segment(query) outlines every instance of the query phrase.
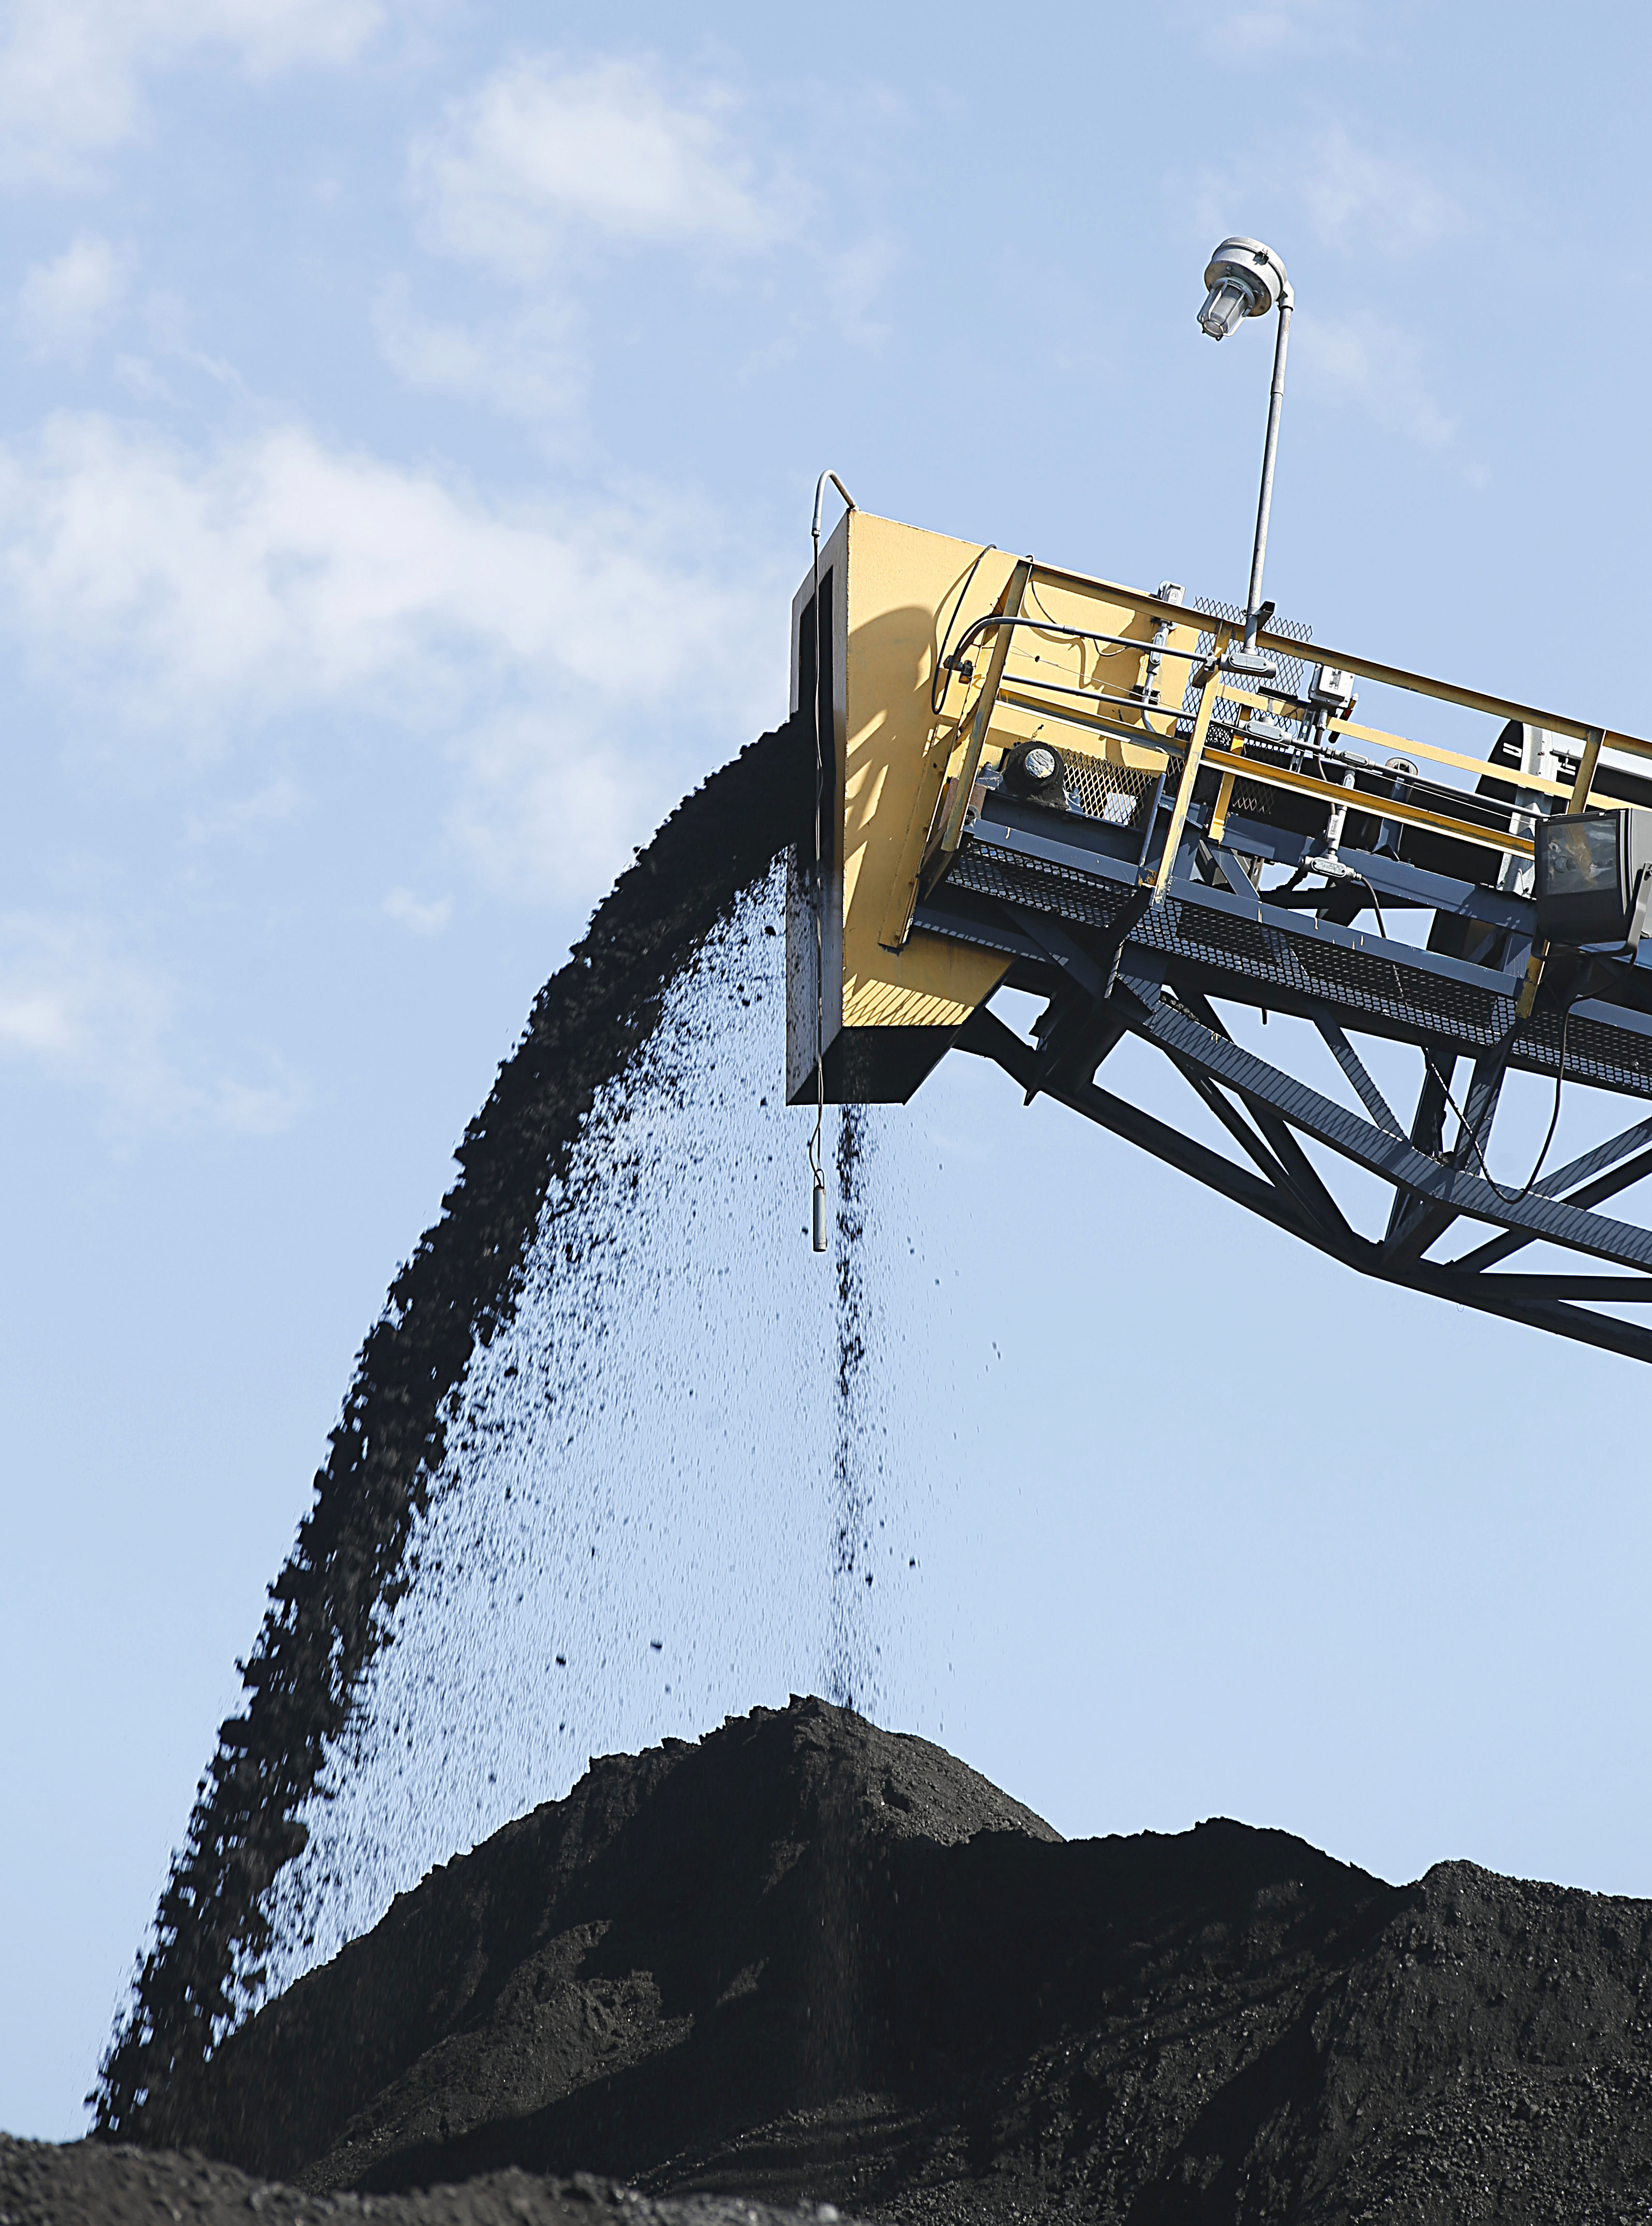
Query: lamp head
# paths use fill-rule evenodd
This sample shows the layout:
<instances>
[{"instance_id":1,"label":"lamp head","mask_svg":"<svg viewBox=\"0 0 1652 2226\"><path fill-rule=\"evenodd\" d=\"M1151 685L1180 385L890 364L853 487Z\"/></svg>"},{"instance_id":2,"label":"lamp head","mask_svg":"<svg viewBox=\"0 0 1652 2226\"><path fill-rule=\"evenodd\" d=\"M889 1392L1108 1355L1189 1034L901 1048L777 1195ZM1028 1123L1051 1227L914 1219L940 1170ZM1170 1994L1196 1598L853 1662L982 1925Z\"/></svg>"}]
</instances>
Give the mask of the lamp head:
<instances>
[{"instance_id":1,"label":"lamp head","mask_svg":"<svg viewBox=\"0 0 1652 2226\"><path fill-rule=\"evenodd\" d=\"M1640 938L1648 907L1642 901L1652 867L1652 811L1633 808L1540 818L1534 823L1534 897L1538 936L1573 946L1620 945Z\"/></svg>"},{"instance_id":2,"label":"lamp head","mask_svg":"<svg viewBox=\"0 0 1652 2226\"><path fill-rule=\"evenodd\" d=\"M1257 240L1235 235L1223 240L1214 252L1204 273L1208 296L1198 318L1201 328L1212 339L1220 341L1246 317L1263 316L1279 305L1291 306L1292 295L1284 265L1273 251Z\"/></svg>"}]
</instances>

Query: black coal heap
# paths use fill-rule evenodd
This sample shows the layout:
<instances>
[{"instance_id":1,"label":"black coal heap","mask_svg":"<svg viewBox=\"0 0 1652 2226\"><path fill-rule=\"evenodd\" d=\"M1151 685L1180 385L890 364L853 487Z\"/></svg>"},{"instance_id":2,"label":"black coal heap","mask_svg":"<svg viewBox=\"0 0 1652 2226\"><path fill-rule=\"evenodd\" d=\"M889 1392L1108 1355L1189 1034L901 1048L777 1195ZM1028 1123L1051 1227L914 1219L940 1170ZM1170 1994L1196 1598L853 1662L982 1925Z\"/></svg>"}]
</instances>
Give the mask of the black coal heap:
<instances>
[{"instance_id":1,"label":"black coal heap","mask_svg":"<svg viewBox=\"0 0 1652 2226\"><path fill-rule=\"evenodd\" d=\"M596 1761L567 1800L539 1808L401 1897L378 1928L270 2005L219 2051L175 2141L308 2189L406 2190L505 2169L610 2173L662 2195L708 2189L895 2218L1006 2220L1057 2207L1076 2217L1118 2220L1618 2219L1652 2207L1652 1905L1508 1880L1458 1862L1397 1889L1280 1834L1217 1820L1185 1834L1070 1842L942 1751L811 1699L731 1721L702 1742Z\"/></svg>"}]
</instances>

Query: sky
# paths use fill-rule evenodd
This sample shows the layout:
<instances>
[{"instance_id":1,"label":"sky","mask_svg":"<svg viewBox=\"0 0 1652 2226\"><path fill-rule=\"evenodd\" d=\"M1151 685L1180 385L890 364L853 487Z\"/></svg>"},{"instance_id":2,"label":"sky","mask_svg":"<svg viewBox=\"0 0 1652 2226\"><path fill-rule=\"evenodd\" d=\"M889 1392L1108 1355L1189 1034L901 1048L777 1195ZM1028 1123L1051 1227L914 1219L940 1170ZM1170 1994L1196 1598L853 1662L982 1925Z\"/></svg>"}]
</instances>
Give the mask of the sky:
<instances>
[{"instance_id":1,"label":"sky","mask_svg":"<svg viewBox=\"0 0 1652 2226\"><path fill-rule=\"evenodd\" d=\"M1049 9L620 5L594 12L463 0L14 0L0 12L0 676L10 837L0 900L0 1078L7 1137L0 1582L0 2127L68 2138L114 2010L367 1326L451 1175L451 1148L592 906L681 792L785 712L787 619L817 472L834 466L866 508L1127 581L1242 597L1269 366L1254 332L1213 349L1194 324L1209 251L1230 231L1276 246L1297 291L1268 591L1322 640L1644 732L1634 654L1648 588L1646 16L1632 9L1298 0ZM1212 1812L1284 1826L1395 1878L1448 1854L1608 1891L1652 1894L1642 1385L1632 1365L1355 1282L981 1069L953 1060L880 1139L936 1173L886 1187L887 1213L957 1246L914 1366L954 1336L982 1366L945 1376L964 1447L888 1719L939 1737L1069 1832L1181 1827ZM1052 1173L1013 1184L1031 1135Z\"/></svg>"}]
</instances>

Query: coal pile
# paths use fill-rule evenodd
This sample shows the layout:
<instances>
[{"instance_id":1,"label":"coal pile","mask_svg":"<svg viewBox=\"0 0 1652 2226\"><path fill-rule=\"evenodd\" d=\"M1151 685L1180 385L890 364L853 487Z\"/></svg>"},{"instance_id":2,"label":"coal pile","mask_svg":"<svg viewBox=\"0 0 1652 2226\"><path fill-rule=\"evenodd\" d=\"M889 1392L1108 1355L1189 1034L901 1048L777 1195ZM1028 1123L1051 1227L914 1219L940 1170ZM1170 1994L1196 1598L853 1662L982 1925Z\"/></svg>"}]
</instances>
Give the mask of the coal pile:
<instances>
[{"instance_id":1,"label":"coal pile","mask_svg":"<svg viewBox=\"0 0 1652 2226\"><path fill-rule=\"evenodd\" d=\"M658 2195L710 2191L774 2203L823 2202L883 2219L1003 2221L1051 2211L1107 2221L1604 2220L1652 2216L1652 1905L1509 1880L1457 1862L1396 1888L1282 1835L1217 1820L1185 1834L1070 1842L940 1750L810 1700L732 1721L704 1740L596 1762L566 1800L538 1808L399 1898L380 1925L264 2009L219 2050L174 2140L311 2191L416 2190L500 2172L605 2173Z\"/></svg>"},{"instance_id":2,"label":"coal pile","mask_svg":"<svg viewBox=\"0 0 1652 2226\"><path fill-rule=\"evenodd\" d=\"M511 2172L402 2197L360 2197L351 2191L317 2196L259 2180L200 2157L93 2141L57 2146L0 2136L0 2217L10 2226L173 2226L187 2216L197 2226L245 2226L249 2212L271 2226L315 2226L372 2218L381 2226L832 2226L831 2213L776 2210L729 2198L650 2199L630 2189L586 2174L562 2180Z\"/></svg>"}]
</instances>

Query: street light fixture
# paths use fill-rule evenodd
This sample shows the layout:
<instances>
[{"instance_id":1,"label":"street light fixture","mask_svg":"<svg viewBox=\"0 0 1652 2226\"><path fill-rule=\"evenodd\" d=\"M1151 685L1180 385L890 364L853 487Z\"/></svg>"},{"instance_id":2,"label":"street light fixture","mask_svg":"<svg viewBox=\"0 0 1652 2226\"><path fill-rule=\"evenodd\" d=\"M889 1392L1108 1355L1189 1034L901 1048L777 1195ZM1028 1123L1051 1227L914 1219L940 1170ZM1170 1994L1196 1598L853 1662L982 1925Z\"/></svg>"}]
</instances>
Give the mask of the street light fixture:
<instances>
[{"instance_id":1,"label":"street light fixture","mask_svg":"<svg viewBox=\"0 0 1652 2226\"><path fill-rule=\"evenodd\" d=\"M1261 586L1290 319L1293 307L1293 295L1282 261L1261 242L1236 235L1221 242L1204 271L1207 296L1198 317L1200 328L1218 342L1248 317L1262 316L1277 308L1279 319L1255 542L1247 601L1244 654L1252 658L1261 607Z\"/></svg>"}]
</instances>

